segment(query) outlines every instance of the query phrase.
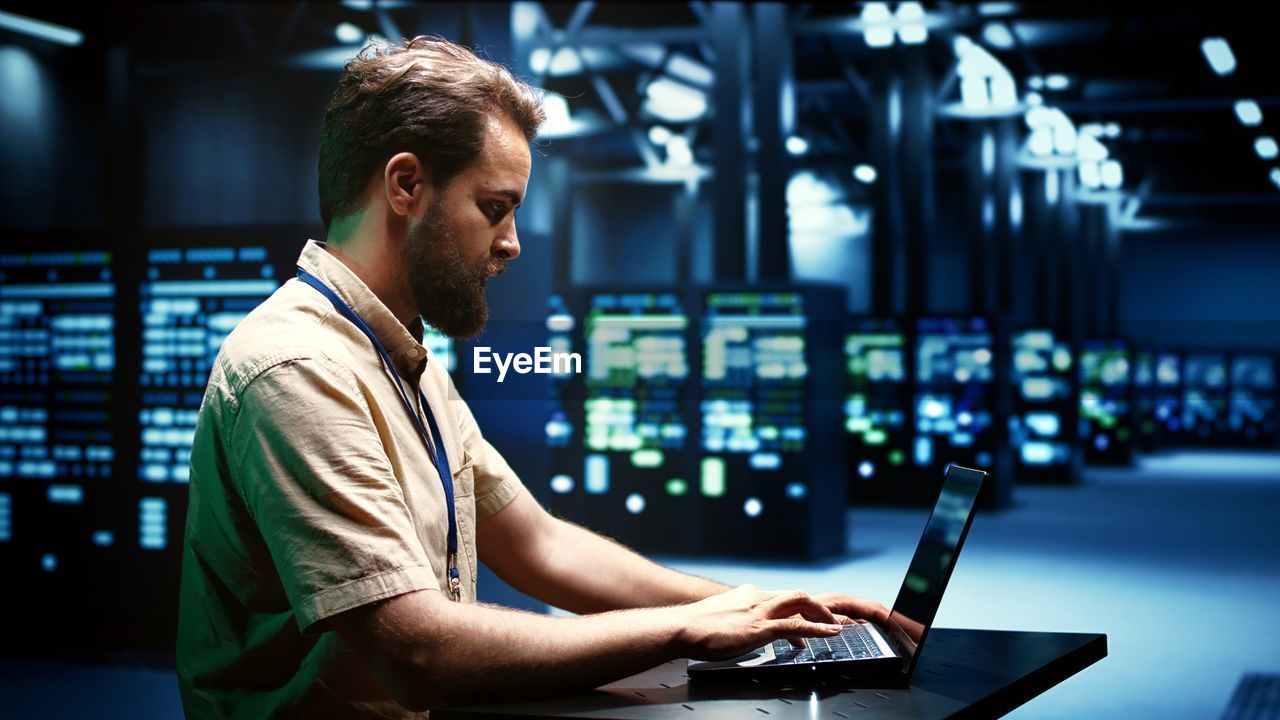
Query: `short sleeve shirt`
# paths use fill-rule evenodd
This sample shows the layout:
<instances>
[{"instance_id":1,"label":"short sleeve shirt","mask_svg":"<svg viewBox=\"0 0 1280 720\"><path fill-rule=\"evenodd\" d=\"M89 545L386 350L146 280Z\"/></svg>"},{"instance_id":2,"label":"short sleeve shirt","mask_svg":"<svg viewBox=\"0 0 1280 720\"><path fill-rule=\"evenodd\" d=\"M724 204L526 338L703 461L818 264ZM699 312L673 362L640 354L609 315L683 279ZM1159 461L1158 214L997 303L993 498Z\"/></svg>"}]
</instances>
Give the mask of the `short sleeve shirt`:
<instances>
[{"instance_id":1,"label":"short sleeve shirt","mask_svg":"<svg viewBox=\"0 0 1280 720\"><path fill-rule=\"evenodd\" d=\"M345 717L415 717L388 696L360 659L324 621L337 613L415 590L447 589L447 516L443 486L427 446L371 341L313 287L292 278L244 319L227 338L215 362L198 416L191 460L189 505L184 538L177 651L180 690L188 718ZM439 425L453 475L463 602L475 602L475 526L510 503L522 487L503 457L484 439L444 368L414 336L421 336L420 320L407 329L348 267L312 240L301 253L298 264L323 281L360 315L386 350L420 421L426 424L418 393L421 389Z\"/></svg>"}]
</instances>

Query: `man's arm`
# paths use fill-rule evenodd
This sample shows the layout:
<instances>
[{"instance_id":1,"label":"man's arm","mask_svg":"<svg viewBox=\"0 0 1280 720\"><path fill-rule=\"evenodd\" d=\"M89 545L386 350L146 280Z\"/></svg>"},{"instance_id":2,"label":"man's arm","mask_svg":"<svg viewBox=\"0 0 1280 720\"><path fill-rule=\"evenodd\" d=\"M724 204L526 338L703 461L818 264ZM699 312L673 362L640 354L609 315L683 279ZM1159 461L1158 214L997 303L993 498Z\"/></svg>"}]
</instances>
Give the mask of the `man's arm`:
<instances>
[{"instance_id":1,"label":"man's arm","mask_svg":"<svg viewBox=\"0 0 1280 720\"><path fill-rule=\"evenodd\" d=\"M833 636L840 630L825 607L801 591L767 592L744 586L699 602L675 608L642 609L570 618L556 618L479 605L450 602L435 590L416 591L335 615L327 622L352 647L366 658L374 675L401 705L417 710L470 701L497 701L589 689L678 657L728 659L782 637Z\"/></svg>"},{"instance_id":2,"label":"man's arm","mask_svg":"<svg viewBox=\"0 0 1280 720\"><path fill-rule=\"evenodd\" d=\"M552 517L524 490L507 506L477 526L477 545L480 557L493 571L518 590L554 606L581 614L613 610L687 604L727 591L729 587L709 580L681 573L654 563L619 544L577 525Z\"/></svg>"}]
</instances>

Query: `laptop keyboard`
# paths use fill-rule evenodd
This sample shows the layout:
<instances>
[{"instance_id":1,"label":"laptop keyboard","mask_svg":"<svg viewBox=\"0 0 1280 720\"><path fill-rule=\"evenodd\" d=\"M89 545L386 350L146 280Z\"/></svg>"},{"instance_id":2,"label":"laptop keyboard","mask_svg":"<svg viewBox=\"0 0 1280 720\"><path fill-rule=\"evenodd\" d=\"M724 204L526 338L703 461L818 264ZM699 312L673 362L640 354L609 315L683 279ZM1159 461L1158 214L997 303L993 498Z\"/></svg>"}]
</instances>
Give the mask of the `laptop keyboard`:
<instances>
[{"instance_id":1,"label":"laptop keyboard","mask_svg":"<svg viewBox=\"0 0 1280 720\"><path fill-rule=\"evenodd\" d=\"M789 640L784 639L772 642L773 650L779 661L801 663L881 657L885 655L871 636L865 624L857 623L843 626L840 635L828 638L804 638L805 648L794 647Z\"/></svg>"}]
</instances>

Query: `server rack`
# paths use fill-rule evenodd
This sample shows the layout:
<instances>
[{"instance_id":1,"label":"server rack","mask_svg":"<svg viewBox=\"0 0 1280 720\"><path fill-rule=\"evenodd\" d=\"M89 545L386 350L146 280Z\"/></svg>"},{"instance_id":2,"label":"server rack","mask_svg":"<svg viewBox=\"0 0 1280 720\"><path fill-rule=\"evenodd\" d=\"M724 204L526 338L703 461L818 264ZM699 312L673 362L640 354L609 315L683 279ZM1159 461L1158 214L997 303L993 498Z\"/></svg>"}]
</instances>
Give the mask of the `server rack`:
<instances>
[{"instance_id":1,"label":"server rack","mask_svg":"<svg viewBox=\"0 0 1280 720\"><path fill-rule=\"evenodd\" d=\"M556 512L643 551L670 553L695 552L700 545L700 497L692 481L696 382L690 352L692 331L684 288L665 286L624 289L583 287L554 299L550 321L553 348L582 355L582 374L566 374L553 380L554 399L547 429L553 464L548 505Z\"/></svg>"},{"instance_id":2,"label":"server rack","mask_svg":"<svg viewBox=\"0 0 1280 720\"><path fill-rule=\"evenodd\" d=\"M849 317L844 334L844 353L846 390L844 400L844 422L848 480L847 491L850 505L893 503L897 498L898 488L909 480L909 454L911 450L911 393L913 340L902 322L891 318L855 317Z\"/></svg>"},{"instance_id":3,"label":"server rack","mask_svg":"<svg viewBox=\"0 0 1280 720\"><path fill-rule=\"evenodd\" d=\"M1228 410L1228 427L1235 444L1251 447L1274 447L1277 441L1277 419L1276 415L1277 399L1276 360L1274 356L1259 352L1241 352L1232 355L1230 370L1230 394Z\"/></svg>"},{"instance_id":4,"label":"server rack","mask_svg":"<svg viewBox=\"0 0 1280 720\"><path fill-rule=\"evenodd\" d=\"M1132 460L1133 435L1132 431L1133 413L1130 351L1126 342L1119 339L1094 339L1085 341L1080 360L1080 434L1083 442L1084 460L1086 464L1129 465Z\"/></svg>"},{"instance_id":5,"label":"server rack","mask_svg":"<svg viewBox=\"0 0 1280 720\"><path fill-rule=\"evenodd\" d=\"M981 316L965 317L918 317L915 322L915 368L912 406L914 431L911 458L915 479L903 488L902 498L911 504L927 504L947 464L953 463L990 471L992 478L979 501L987 508L1005 507L1011 500L1013 469L1008 444L1008 430L1000 424L1009 416L1007 376L1000 348L1007 347L1006 330L991 318Z\"/></svg>"},{"instance_id":6,"label":"server rack","mask_svg":"<svg viewBox=\"0 0 1280 720\"><path fill-rule=\"evenodd\" d=\"M1176 439L1182 444L1197 446L1219 446L1224 444L1228 435L1229 375L1229 362L1226 352L1190 351L1184 355L1180 430Z\"/></svg>"},{"instance_id":7,"label":"server rack","mask_svg":"<svg viewBox=\"0 0 1280 720\"><path fill-rule=\"evenodd\" d=\"M1014 414L1009 418L1010 442L1019 482L1071 483L1078 480L1079 466L1076 375L1075 358L1070 344L1058 338L1051 328L1031 328L1012 333L1009 376L1014 390Z\"/></svg>"},{"instance_id":8,"label":"server rack","mask_svg":"<svg viewBox=\"0 0 1280 720\"><path fill-rule=\"evenodd\" d=\"M818 558L842 553L846 547L846 474L840 416L843 393L841 334L844 322L845 290L817 285L714 286L701 290L699 308L701 387L699 414L701 449L697 478L703 494L703 546L710 554L758 557Z\"/></svg>"}]
</instances>

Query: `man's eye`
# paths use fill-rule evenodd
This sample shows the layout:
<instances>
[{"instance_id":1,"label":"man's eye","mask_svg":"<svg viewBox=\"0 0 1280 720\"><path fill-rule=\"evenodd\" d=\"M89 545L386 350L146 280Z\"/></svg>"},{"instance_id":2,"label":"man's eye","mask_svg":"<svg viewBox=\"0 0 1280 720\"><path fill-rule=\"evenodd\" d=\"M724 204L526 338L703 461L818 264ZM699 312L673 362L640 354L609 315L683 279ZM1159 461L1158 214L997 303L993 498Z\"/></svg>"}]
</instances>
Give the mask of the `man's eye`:
<instances>
[{"instance_id":1,"label":"man's eye","mask_svg":"<svg viewBox=\"0 0 1280 720\"><path fill-rule=\"evenodd\" d=\"M502 218L506 213L506 203L494 202L489 204L489 214L492 219L496 220Z\"/></svg>"}]
</instances>

